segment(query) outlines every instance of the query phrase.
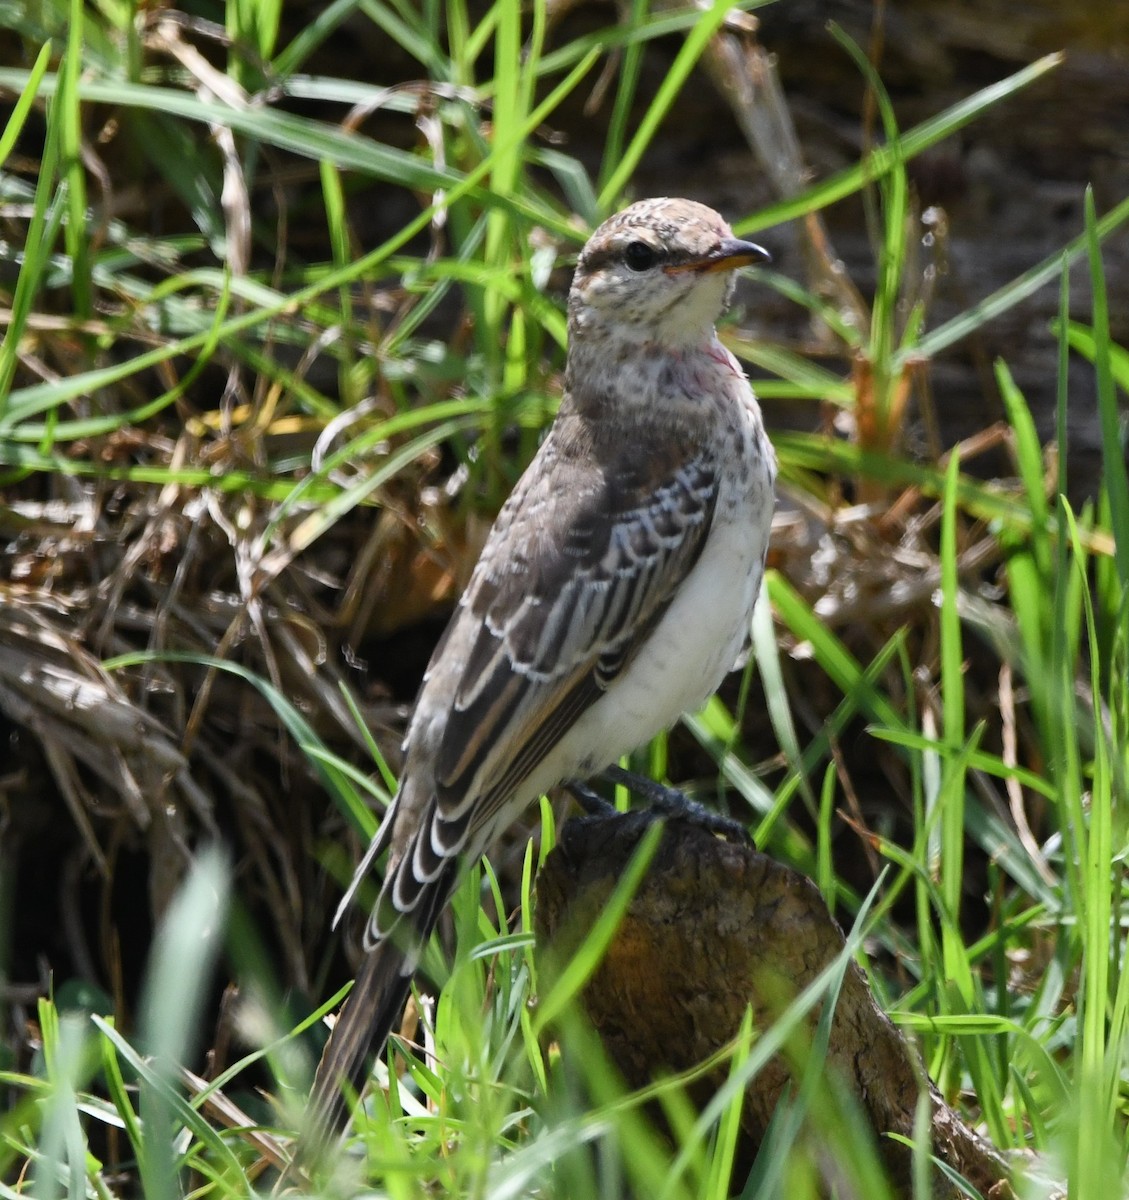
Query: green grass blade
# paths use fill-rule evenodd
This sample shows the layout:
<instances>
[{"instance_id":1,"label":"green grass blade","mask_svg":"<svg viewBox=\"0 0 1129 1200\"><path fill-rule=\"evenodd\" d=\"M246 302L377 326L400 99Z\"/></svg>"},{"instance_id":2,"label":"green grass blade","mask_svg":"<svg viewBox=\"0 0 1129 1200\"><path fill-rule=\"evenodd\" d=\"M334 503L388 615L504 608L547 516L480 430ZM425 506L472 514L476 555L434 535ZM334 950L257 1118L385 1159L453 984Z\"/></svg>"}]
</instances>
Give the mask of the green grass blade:
<instances>
[{"instance_id":1,"label":"green grass blade","mask_svg":"<svg viewBox=\"0 0 1129 1200\"><path fill-rule=\"evenodd\" d=\"M27 73L26 81L13 106L0 136L0 168L6 163L20 136L33 109L35 100L51 59L52 49L50 43L46 43L40 49L33 65Z\"/></svg>"},{"instance_id":2,"label":"green grass blade","mask_svg":"<svg viewBox=\"0 0 1129 1200\"><path fill-rule=\"evenodd\" d=\"M231 872L222 854L209 850L198 857L157 931L142 1002L140 1024L149 1059L141 1068L140 1113L147 1132L139 1168L146 1197L177 1197L177 1165L173 1130L184 1118L187 1105L170 1101L177 1093L179 1071L195 1041L214 962L222 944ZM243 1175L230 1152L225 1153L232 1184ZM209 1129L207 1136L214 1142L218 1141Z\"/></svg>"},{"instance_id":3,"label":"green grass blade","mask_svg":"<svg viewBox=\"0 0 1129 1200\"><path fill-rule=\"evenodd\" d=\"M61 1016L50 1001L42 1000L37 1007L48 1079L51 1089L32 1180L31 1193L37 1200L54 1200L58 1197L83 1198L86 1193L86 1148L78 1102L77 1090L88 1069L89 1041L85 1019L73 1013Z\"/></svg>"},{"instance_id":4,"label":"green grass blade","mask_svg":"<svg viewBox=\"0 0 1129 1200\"><path fill-rule=\"evenodd\" d=\"M24 257L11 301L11 314L6 332L0 347L0 446L3 438L3 423L12 406L13 398L11 387L18 362L19 345L36 295L41 287L51 253L63 224L65 211L65 193L56 190L61 136L58 106L52 105L48 113L47 128L26 238ZM30 77L25 83L25 96L31 82ZM36 72L41 80L44 73L40 70Z\"/></svg>"},{"instance_id":5,"label":"green grass blade","mask_svg":"<svg viewBox=\"0 0 1129 1200\"><path fill-rule=\"evenodd\" d=\"M888 146L878 147L867 154L861 162L841 171L797 196L777 203L734 225L737 236L747 237L759 231L815 212L859 191L866 185L948 137L1059 66L1063 60L1063 54L1051 54L1040 59L1004 80L983 89L902 135L896 150Z\"/></svg>"},{"instance_id":6,"label":"green grass blade","mask_svg":"<svg viewBox=\"0 0 1129 1200\"><path fill-rule=\"evenodd\" d=\"M80 318L89 318L93 310L87 218L87 198L85 168L82 161L82 136L79 91L79 83L82 63L85 7L82 0L71 0L68 28L68 42L59 78L59 87L53 100L53 107L59 106L60 150L62 180L66 189L67 219L65 226L65 243L72 270L72 289L75 311Z\"/></svg>"},{"instance_id":7,"label":"green grass blade","mask_svg":"<svg viewBox=\"0 0 1129 1200\"><path fill-rule=\"evenodd\" d=\"M633 137L615 168L599 191L599 203L602 210L610 208L621 194L673 103L683 88L687 78L703 52L709 40L722 25L731 7L727 0L713 0L710 7L701 12L649 105Z\"/></svg>"},{"instance_id":8,"label":"green grass blade","mask_svg":"<svg viewBox=\"0 0 1129 1200\"><path fill-rule=\"evenodd\" d=\"M582 944L557 974L548 993L541 998L534 1028L539 1034L555 1022L576 996L599 964L635 894L659 845L664 827L663 821L654 821L645 831L627 866Z\"/></svg>"},{"instance_id":9,"label":"green grass blade","mask_svg":"<svg viewBox=\"0 0 1129 1200\"><path fill-rule=\"evenodd\" d=\"M1100 225L1096 217L1092 188L1087 188L1085 202L1086 240L1093 302L1093 324L1099 417L1102 439L1103 482L1108 496L1116 545L1114 556L1122 588L1129 588L1129 482L1118 407L1114 388L1110 348L1109 305L1100 245L1101 238Z\"/></svg>"},{"instance_id":10,"label":"green grass blade","mask_svg":"<svg viewBox=\"0 0 1129 1200\"><path fill-rule=\"evenodd\" d=\"M1089 251L1090 235L1083 233L1012 281L923 336L911 353L932 357L965 338L1040 289L1059 275L1065 262L1073 263ZM1094 238L1102 242L1129 220L1129 199L1125 199L1094 223Z\"/></svg>"}]
</instances>

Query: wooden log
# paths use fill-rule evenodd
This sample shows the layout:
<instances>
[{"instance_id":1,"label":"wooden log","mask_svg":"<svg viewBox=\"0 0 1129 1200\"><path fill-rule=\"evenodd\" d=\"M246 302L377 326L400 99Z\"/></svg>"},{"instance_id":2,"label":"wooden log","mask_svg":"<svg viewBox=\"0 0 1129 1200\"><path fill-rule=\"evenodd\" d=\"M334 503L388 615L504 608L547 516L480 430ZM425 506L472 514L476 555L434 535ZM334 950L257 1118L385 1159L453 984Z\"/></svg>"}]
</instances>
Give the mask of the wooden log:
<instances>
[{"instance_id":1,"label":"wooden log","mask_svg":"<svg viewBox=\"0 0 1129 1200\"><path fill-rule=\"evenodd\" d=\"M725 841L688 822L669 821L652 862L604 958L582 993L581 1003L611 1059L631 1088L640 1088L666 1075L691 1069L733 1042L749 1005L760 1032L842 952L845 940L814 885L805 877L748 846ZM883 1013L858 965L848 964L833 1015L825 1071L833 1088L845 1088L856 1098L876 1134L878 1150L899 1193L911 1195L911 1151L884 1133L912 1136L915 1108L924 1088L932 1110L932 1153L964 1175L984 1196L1010 1197L1006 1159L963 1123L930 1082L915 1049ZM651 819L649 813L587 817L568 822L537 880L535 927L539 960L548 971L580 943L606 905ZM739 1170L751 1166L782 1093L806 1055L793 1044L749 1082L742 1119ZM689 1089L693 1101L702 1107L727 1077L727 1063ZM961 1194L939 1169L932 1180L934 1198ZM809 1046L822 1008L817 1004L802 1028ZM824 1164L829 1180L835 1177L834 1163Z\"/></svg>"}]
</instances>

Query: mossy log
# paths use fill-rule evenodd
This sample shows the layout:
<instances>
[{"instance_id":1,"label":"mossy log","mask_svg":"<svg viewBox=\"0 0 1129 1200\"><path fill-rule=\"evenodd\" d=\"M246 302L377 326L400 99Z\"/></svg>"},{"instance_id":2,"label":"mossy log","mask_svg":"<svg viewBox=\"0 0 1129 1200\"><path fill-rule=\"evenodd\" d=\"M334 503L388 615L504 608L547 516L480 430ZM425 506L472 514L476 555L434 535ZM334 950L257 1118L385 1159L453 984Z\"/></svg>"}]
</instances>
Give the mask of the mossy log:
<instances>
[{"instance_id":1,"label":"mossy log","mask_svg":"<svg viewBox=\"0 0 1129 1200\"><path fill-rule=\"evenodd\" d=\"M843 951L845 939L813 883L751 847L722 840L683 820L669 821L653 859L601 963L583 990L581 1002L608 1054L630 1087L638 1089L666 1075L691 1069L732 1043L750 1005L756 1030L768 1030L786 1003L810 985ZM910 1196L911 1151L887 1133L911 1137L919 1097L926 1092L931 1110L933 1154L966 1177L984 1196L1010 1197L1006 1159L963 1123L929 1080L917 1052L881 1009L856 963L848 963L832 1019L825 1069L828 1082L853 1094L875 1133L877 1148L897 1189ZM651 819L647 814L610 814L569 821L538 877L535 927L539 957L547 968L581 941L606 905ZM782 1093L806 1054L794 1041L747 1085L737 1163L743 1168L752 1164ZM727 1078L728 1063L691 1086L691 1098L701 1107ZM933 1195L938 1198L960 1194L943 1173L934 1171ZM823 1005L817 1004L805 1020L810 1046ZM835 1179L834 1162L820 1164Z\"/></svg>"}]
</instances>

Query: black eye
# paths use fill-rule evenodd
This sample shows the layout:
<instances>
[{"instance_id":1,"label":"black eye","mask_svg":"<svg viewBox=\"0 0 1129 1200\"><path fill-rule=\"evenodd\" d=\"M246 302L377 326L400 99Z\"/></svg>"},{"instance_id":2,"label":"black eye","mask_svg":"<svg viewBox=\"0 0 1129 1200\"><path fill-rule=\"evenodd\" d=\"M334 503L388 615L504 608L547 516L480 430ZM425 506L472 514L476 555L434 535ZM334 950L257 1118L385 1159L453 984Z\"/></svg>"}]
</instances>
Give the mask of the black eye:
<instances>
[{"instance_id":1,"label":"black eye","mask_svg":"<svg viewBox=\"0 0 1129 1200\"><path fill-rule=\"evenodd\" d=\"M647 270L654 266L657 260L657 254L652 247L641 241L633 241L626 246L624 253L624 261L631 270L639 272Z\"/></svg>"}]
</instances>

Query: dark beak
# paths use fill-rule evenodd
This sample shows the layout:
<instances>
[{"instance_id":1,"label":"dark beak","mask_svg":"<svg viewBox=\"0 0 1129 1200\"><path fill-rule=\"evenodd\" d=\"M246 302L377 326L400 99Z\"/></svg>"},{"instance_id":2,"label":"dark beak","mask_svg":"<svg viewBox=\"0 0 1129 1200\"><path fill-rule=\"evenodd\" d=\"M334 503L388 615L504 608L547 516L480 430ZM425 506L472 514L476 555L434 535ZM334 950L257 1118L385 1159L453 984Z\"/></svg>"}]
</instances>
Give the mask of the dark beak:
<instances>
[{"instance_id":1,"label":"dark beak","mask_svg":"<svg viewBox=\"0 0 1129 1200\"><path fill-rule=\"evenodd\" d=\"M664 268L667 273L678 273L686 271L694 271L700 273L711 273L719 271L732 270L759 262L771 261L771 255L761 246L753 242L735 238L725 238L709 253L702 257L668 265Z\"/></svg>"}]
</instances>

